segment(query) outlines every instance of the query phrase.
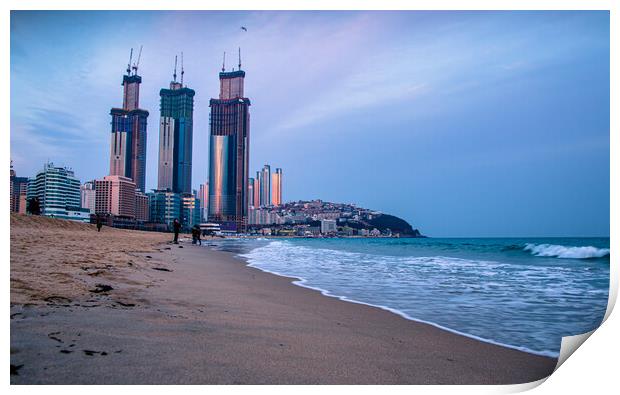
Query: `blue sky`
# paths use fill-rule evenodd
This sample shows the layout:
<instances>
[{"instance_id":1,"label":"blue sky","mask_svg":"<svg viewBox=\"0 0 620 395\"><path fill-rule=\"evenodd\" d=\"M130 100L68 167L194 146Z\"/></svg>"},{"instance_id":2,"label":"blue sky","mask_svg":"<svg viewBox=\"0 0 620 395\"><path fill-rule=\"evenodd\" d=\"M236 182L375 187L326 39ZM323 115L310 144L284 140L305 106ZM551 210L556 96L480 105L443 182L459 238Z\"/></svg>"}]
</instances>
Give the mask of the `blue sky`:
<instances>
[{"instance_id":1,"label":"blue sky","mask_svg":"<svg viewBox=\"0 0 620 395\"><path fill-rule=\"evenodd\" d=\"M19 176L33 176L47 159L73 168L82 181L105 176L109 169L110 108L122 105L121 81L131 47L144 46L139 72L142 76L141 106L149 111L147 163L147 189L156 187L159 91L171 81L175 54L184 51L185 83L196 91L194 117L193 183L196 188L208 175L208 100L218 95L218 77L223 51L228 51L228 67L236 66L236 48L241 45L246 81L246 94L251 100L251 174L267 163L284 169L284 200L321 199L355 204L398 215L432 236L609 236L609 15L607 11L497 12L152 12L12 12L11 16L11 157Z\"/></svg>"}]
</instances>

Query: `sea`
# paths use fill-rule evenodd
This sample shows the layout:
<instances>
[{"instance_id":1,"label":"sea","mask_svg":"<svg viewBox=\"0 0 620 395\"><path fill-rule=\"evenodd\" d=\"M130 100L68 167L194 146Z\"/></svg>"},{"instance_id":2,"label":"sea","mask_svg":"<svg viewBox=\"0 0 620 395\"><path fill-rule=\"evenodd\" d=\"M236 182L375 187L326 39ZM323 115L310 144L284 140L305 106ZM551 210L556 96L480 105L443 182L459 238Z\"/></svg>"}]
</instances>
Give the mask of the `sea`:
<instances>
[{"instance_id":1,"label":"sea","mask_svg":"<svg viewBox=\"0 0 620 395\"><path fill-rule=\"evenodd\" d=\"M278 275L298 278L294 284L320 291L325 295L347 301L379 307L411 320L427 323L462 335L540 355L555 357L559 355L562 337L588 332L598 327L602 321L607 307L610 277L610 238L377 238L271 239L229 238L205 243L209 247L234 253L247 261L249 266Z\"/></svg>"}]
</instances>

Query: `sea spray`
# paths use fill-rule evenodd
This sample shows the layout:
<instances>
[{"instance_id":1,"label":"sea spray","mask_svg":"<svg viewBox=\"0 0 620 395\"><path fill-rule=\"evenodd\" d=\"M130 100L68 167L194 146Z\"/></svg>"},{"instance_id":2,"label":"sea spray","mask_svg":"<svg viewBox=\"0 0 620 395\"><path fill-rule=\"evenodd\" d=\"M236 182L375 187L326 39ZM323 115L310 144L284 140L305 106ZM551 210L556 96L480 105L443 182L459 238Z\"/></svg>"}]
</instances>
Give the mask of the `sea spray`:
<instances>
[{"instance_id":1,"label":"sea spray","mask_svg":"<svg viewBox=\"0 0 620 395\"><path fill-rule=\"evenodd\" d=\"M591 246L579 246L581 247L546 244L538 244L527 243L523 250L529 251L536 256L545 257L553 257L565 259L579 259L602 258L610 255L610 249L606 248L598 248Z\"/></svg>"}]
</instances>

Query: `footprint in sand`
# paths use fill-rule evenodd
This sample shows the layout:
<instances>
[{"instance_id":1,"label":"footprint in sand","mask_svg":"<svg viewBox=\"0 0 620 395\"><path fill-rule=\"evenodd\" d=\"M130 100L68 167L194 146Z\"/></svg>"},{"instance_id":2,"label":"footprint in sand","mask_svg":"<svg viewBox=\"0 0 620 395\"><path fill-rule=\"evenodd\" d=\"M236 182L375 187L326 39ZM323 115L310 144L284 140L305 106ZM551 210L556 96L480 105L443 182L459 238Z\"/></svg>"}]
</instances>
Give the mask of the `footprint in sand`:
<instances>
[{"instance_id":1,"label":"footprint in sand","mask_svg":"<svg viewBox=\"0 0 620 395\"><path fill-rule=\"evenodd\" d=\"M95 289L89 290L90 292L95 293L102 293L110 291L114 289L112 286L104 284L96 284L95 287Z\"/></svg>"},{"instance_id":2,"label":"footprint in sand","mask_svg":"<svg viewBox=\"0 0 620 395\"><path fill-rule=\"evenodd\" d=\"M19 365L15 365L11 364L10 367L10 374L13 375L19 375L18 371L24 366L23 364Z\"/></svg>"},{"instance_id":3,"label":"footprint in sand","mask_svg":"<svg viewBox=\"0 0 620 395\"><path fill-rule=\"evenodd\" d=\"M84 350L83 351L84 353L89 356L93 356L96 354L103 355L101 356L106 356L108 353L104 351L85 350Z\"/></svg>"}]
</instances>

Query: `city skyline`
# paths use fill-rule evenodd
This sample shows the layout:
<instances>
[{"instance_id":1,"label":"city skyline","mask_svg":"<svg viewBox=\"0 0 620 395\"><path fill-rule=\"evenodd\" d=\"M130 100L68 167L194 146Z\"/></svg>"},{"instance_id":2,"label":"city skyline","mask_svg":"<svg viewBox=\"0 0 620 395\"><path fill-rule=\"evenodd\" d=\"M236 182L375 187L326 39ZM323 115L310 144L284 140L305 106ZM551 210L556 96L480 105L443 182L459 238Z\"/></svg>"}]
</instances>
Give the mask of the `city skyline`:
<instances>
[{"instance_id":1,"label":"city skyline","mask_svg":"<svg viewBox=\"0 0 620 395\"><path fill-rule=\"evenodd\" d=\"M82 13L86 20L76 23L86 33L74 43L68 42L72 27L51 31L76 13L12 12L11 41L11 152L18 174L32 176L46 159L72 167L83 182L107 174L104 163L90 163L110 146L101 142L110 126L102 117L119 94L118 79L127 57L128 41L106 45L102 38L123 21L138 17L138 23L125 29L145 28L131 37L134 49L144 44L141 67L144 80L141 98L146 111L157 111L153 103L165 69L168 82L171 65L157 66L172 57L152 44L167 31L156 23L163 20L182 30L193 31L205 19L214 23L211 29L200 27L184 49L186 66L195 78L196 99L194 187L208 179L208 105L221 52L243 46L245 69L252 69L251 90L255 107L252 120L252 152L250 168L259 168L259 163L274 163L287 170L287 201L319 198L331 201L352 202L403 217L430 236L601 235L609 234L609 14L605 12L272 12L126 12ZM84 61L78 72L54 77L72 58L41 50L47 65L27 64L32 52L53 38ZM146 190L155 189L157 173L157 129L152 120L149 126ZM73 118L65 116L63 103L75 101L90 103ZM101 98L94 99L81 91L63 92L64 86L84 85ZM334 37L329 43L312 41L307 34ZM217 46L199 38L199 33L216 35ZM54 96L48 96L48 86L42 79L54 81ZM88 39L92 46L72 48ZM291 32L284 38L275 32L279 29ZM96 27L83 25L94 20L101 22ZM206 44L204 53L196 53L196 47ZM378 121L372 109L386 116ZM295 58L296 69L285 60ZM108 105L95 104L105 97ZM224 26L231 32L217 33ZM238 29L248 25L248 33Z\"/></svg>"}]
</instances>

